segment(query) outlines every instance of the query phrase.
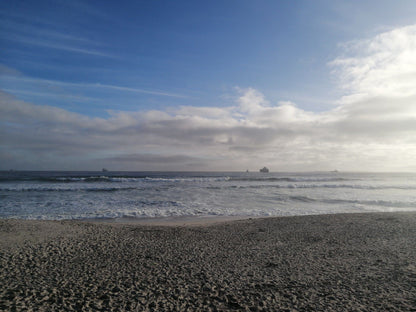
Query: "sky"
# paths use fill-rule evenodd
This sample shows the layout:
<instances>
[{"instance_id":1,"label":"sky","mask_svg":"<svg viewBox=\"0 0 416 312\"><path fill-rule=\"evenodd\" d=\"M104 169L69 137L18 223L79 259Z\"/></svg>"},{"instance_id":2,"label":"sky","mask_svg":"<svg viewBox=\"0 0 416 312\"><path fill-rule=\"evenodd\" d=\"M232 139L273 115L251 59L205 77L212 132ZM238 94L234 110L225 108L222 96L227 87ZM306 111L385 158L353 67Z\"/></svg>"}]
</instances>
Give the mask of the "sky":
<instances>
[{"instance_id":1,"label":"sky","mask_svg":"<svg viewBox=\"0 0 416 312\"><path fill-rule=\"evenodd\" d=\"M104 167L110 170L205 171L256 171L266 165L272 171L416 171L416 5L413 0L389 1L298 0L160 1L13 0L0 2L0 170L100 170Z\"/></svg>"}]
</instances>

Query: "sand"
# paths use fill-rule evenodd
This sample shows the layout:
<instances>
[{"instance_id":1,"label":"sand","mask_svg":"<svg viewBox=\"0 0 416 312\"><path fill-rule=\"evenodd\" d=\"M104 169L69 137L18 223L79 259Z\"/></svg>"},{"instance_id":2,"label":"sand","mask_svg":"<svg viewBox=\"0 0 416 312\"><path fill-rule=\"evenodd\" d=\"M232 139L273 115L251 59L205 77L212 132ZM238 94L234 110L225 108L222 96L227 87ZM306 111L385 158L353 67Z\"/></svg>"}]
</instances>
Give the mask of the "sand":
<instances>
[{"instance_id":1,"label":"sand","mask_svg":"<svg viewBox=\"0 0 416 312\"><path fill-rule=\"evenodd\" d=\"M271 311L416 311L416 213L372 213L256 219L203 224L163 226L128 223L105 223L0 220L0 310L11 311Z\"/></svg>"}]
</instances>

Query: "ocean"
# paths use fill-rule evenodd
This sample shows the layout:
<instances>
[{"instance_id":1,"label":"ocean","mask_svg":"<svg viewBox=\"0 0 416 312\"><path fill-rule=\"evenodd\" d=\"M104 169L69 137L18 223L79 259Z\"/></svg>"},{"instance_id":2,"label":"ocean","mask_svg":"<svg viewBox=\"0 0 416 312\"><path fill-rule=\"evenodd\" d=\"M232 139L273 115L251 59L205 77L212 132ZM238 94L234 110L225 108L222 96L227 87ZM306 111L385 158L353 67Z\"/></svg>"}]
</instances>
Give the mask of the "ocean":
<instances>
[{"instance_id":1,"label":"ocean","mask_svg":"<svg viewBox=\"0 0 416 312\"><path fill-rule=\"evenodd\" d=\"M66 172L2 171L0 175L0 218L52 220L77 219L99 219L210 216L283 216L385 211L416 211L416 173L353 173L331 172L289 173L231 172Z\"/></svg>"}]
</instances>

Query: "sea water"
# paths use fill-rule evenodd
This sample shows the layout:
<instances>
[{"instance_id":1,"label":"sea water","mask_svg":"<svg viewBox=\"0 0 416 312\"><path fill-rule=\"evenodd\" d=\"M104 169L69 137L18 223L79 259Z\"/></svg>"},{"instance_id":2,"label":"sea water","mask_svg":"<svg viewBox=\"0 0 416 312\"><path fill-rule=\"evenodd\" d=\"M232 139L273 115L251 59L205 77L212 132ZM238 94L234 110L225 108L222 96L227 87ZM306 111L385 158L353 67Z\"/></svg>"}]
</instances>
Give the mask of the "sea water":
<instances>
[{"instance_id":1,"label":"sea water","mask_svg":"<svg viewBox=\"0 0 416 312\"><path fill-rule=\"evenodd\" d=\"M130 218L173 217L178 216L282 216L383 211L416 211L416 173L352 173L330 172L297 173L221 172L45 172L9 171L0 173L0 218L37 219L58 220L71 219Z\"/></svg>"}]
</instances>

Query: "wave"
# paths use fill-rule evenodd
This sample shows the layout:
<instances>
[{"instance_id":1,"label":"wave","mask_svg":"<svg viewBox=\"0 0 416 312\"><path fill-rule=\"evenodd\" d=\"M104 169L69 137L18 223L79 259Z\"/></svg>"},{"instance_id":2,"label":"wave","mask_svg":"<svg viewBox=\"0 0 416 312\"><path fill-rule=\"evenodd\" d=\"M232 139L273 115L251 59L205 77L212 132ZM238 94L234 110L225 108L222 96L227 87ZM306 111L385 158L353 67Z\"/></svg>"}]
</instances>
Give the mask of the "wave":
<instances>
[{"instance_id":1,"label":"wave","mask_svg":"<svg viewBox=\"0 0 416 312\"><path fill-rule=\"evenodd\" d=\"M45 183L49 182L54 183L60 183L83 182L111 182L113 178L114 177L101 176L79 177L74 176L76 177L29 177L7 178L2 178L1 177L0 182L36 182Z\"/></svg>"},{"instance_id":2,"label":"wave","mask_svg":"<svg viewBox=\"0 0 416 312\"><path fill-rule=\"evenodd\" d=\"M409 202L389 200L362 200L356 199L358 200L336 199L321 199L313 198L306 196L289 196L280 198L285 201L290 201L308 203L320 203L336 205L343 204L355 205L372 206L384 207L395 208L416 208L416 202Z\"/></svg>"},{"instance_id":3,"label":"wave","mask_svg":"<svg viewBox=\"0 0 416 312\"><path fill-rule=\"evenodd\" d=\"M0 188L0 191L5 192L115 192L119 191L138 190L143 190L143 188L131 187L112 187L90 188L72 188L50 187L29 187L25 188L23 187L17 188L13 188L9 187L7 188Z\"/></svg>"},{"instance_id":4,"label":"wave","mask_svg":"<svg viewBox=\"0 0 416 312\"><path fill-rule=\"evenodd\" d=\"M307 203L316 202L319 200L316 200L316 199L305 196L289 196L289 199L292 201L297 201Z\"/></svg>"},{"instance_id":5,"label":"wave","mask_svg":"<svg viewBox=\"0 0 416 312\"><path fill-rule=\"evenodd\" d=\"M268 184L246 185L223 185L208 184L205 188L209 190L225 190L264 189L351 189L375 191L380 190L398 190L409 191L416 190L416 185L371 185L349 184ZM157 186L157 184L153 187L149 185L146 188L145 184L128 184L123 187L121 183L117 186L110 186L109 184L97 185L97 187L93 187L94 184L87 184L83 187L78 187L79 184L66 187L65 184L58 184L38 184L11 186L0 187L0 192L108 192L115 191L138 190L143 190L148 187L152 188ZM188 179L154 179L145 180L143 181L154 182L169 182L173 183L190 182L199 182L214 181L212 180ZM129 183L135 180L128 180ZM218 181L227 181L222 179Z\"/></svg>"},{"instance_id":6,"label":"wave","mask_svg":"<svg viewBox=\"0 0 416 312\"><path fill-rule=\"evenodd\" d=\"M90 183L99 182L136 182L143 181L147 178L145 177L120 177L100 176L92 176L88 177L66 177L48 178L47 181L52 182L92 182ZM43 181L45 180L40 180Z\"/></svg>"},{"instance_id":7,"label":"wave","mask_svg":"<svg viewBox=\"0 0 416 312\"><path fill-rule=\"evenodd\" d=\"M383 211L416 211L416 202L409 202L382 200L342 200L344 199L323 200L306 196L289 196L285 197L275 198L276 201L282 201L284 205L271 205L257 209L242 209L234 207L214 207L208 210L202 207L196 207L181 201L157 200L146 200L146 199L134 201L134 205L122 206L113 209L108 207L99 205L94 207L85 207L88 209L64 210L58 205L57 209L22 210L24 213L19 213L14 209L7 211L0 212L0 218L35 219L52 220L75 219L102 219L135 218L176 217L199 216L231 216L235 215L248 216L269 216L326 214L360 212Z\"/></svg>"},{"instance_id":8,"label":"wave","mask_svg":"<svg viewBox=\"0 0 416 312\"><path fill-rule=\"evenodd\" d=\"M145 181L156 182L212 182L229 181L231 178L227 176L225 177L177 177L161 178L147 177L146 176Z\"/></svg>"},{"instance_id":9,"label":"wave","mask_svg":"<svg viewBox=\"0 0 416 312\"><path fill-rule=\"evenodd\" d=\"M232 177L228 180L233 181L246 181L251 182L249 181L258 182L329 182L344 181L348 181L359 180L357 179L346 178L338 177Z\"/></svg>"},{"instance_id":10,"label":"wave","mask_svg":"<svg viewBox=\"0 0 416 312\"><path fill-rule=\"evenodd\" d=\"M358 205L369 206L387 207L390 208L416 208L416 202L405 202L399 201L377 200L341 200L335 199L333 200L326 200L322 201L322 202L330 204L339 204L341 203Z\"/></svg>"},{"instance_id":11,"label":"wave","mask_svg":"<svg viewBox=\"0 0 416 312\"><path fill-rule=\"evenodd\" d=\"M341 189L345 188L350 189L375 190L393 189L404 190L416 190L416 185L370 185L348 184L267 184L265 185L240 185L242 186L234 185L229 185L224 187L216 186L209 186L208 189L223 189L221 188L230 189L258 189L267 188L290 189L305 189L324 188L335 189L339 188Z\"/></svg>"},{"instance_id":12,"label":"wave","mask_svg":"<svg viewBox=\"0 0 416 312\"><path fill-rule=\"evenodd\" d=\"M72 176L70 177L23 177L16 179L0 179L0 182L38 182L43 183L47 182L54 183L76 183L83 182L87 183L106 182L169 182L173 183L180 182L210 182L227 181L231 178L227 177L154 177L142 176L138 177L116 176L90 176L86 177L76 176Z\"/></svg>"}]
</instances>

